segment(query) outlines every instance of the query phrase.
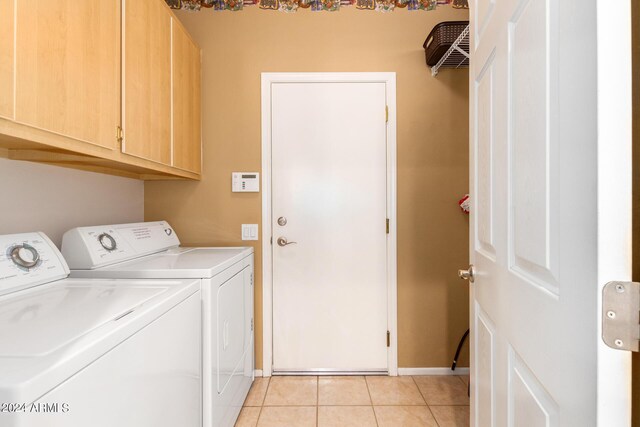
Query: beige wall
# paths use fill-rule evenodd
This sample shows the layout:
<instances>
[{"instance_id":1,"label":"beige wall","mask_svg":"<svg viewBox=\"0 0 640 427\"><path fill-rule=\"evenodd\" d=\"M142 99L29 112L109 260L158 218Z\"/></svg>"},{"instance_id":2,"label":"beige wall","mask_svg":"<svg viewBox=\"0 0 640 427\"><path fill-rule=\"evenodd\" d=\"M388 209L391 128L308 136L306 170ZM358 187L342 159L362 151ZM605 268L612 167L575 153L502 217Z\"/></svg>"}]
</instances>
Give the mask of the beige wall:
<instances>
[{"instance_id":1,"label":"beige wall","mask_svg":"<svg viewBox=\"0 0 640 427\"><path fill-rule=\"evenodd\" d=\"M11 160L0 158L0 199L2 203L0 210L0 234L9 234L36 231L44 231L56 245L60 246L63 233L71 228L80 226L118 223L139 222L143 220L144 198L144 186L143 181L41 164Z\"/></svg>"},{"instance_id":2,"label":"beige wall","mask_svg":"<svg viewBox=\"0 0 640 427\"><path fill-rule=\"evenodd\" d=\"M444 71L434 79L425 64L422 43L433 26L441 21L467 19L467 12L444 7L434 12L411 12L400 10L387 14L345 8L337 13L313 13L306 11L290 14L266 11L251 7L239 13L222 12L178 13L179 17L203 49L203 112L204 174L201 182L147 182L145 186L145 220L167 219L176 229L183 242L190 245L241 245L240 230L242 223L261 223L261 194L233 194L230 190L230 172L261 170L260 72L393 71L397 73L398 151L398 282L399 367L441 367L450 365L458 341L468 324L468 285L457 278L456 271L468 263L468 218L457 208L457 200L468 191L468 71ZM261 243L256 242L256 339L257 367L262 363ZM468 366L466 354L460 366Z\"/></svg>"}]
</instances>

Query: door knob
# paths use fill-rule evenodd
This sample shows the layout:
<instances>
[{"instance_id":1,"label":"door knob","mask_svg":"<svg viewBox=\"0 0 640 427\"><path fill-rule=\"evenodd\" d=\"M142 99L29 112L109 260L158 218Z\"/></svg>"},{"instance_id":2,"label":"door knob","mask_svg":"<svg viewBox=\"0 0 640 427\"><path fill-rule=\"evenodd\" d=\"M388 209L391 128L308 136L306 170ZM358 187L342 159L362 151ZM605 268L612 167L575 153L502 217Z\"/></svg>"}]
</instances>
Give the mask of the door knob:
<instances>
[{"instance_id":1,"label":"door knob","mask_svg":"<svg viewBox=\"0 0 640 427\"><path fill-rule=\"evenodd\" d=\"M473 283L475 279L474 275L475 271L474 270L474 266L471 264L467 270L462 269L458 271L458 275L461 279L465 280L469 280L470 283Z\"/></svg>"},{"instance_id":2,"label":"door knob","mask_svg":"<svg viewBox=\"0 0 640 427\"><path fill-rule=\"evenodd\" d=\"M295 244L298 242L288 242L286 238L284 237L279 237L277 240L278 245L282 247L293 244Z\"/></svg>"}]
</instances>

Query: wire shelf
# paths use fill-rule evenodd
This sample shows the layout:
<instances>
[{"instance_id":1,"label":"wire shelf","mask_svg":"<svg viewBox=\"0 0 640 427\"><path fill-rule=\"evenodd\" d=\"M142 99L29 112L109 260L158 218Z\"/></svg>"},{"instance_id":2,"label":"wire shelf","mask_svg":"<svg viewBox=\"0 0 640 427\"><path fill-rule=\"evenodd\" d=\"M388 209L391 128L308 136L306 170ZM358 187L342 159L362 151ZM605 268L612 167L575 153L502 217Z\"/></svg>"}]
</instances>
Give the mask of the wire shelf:
<instances>
[{"instance_id":1,"label":"wire shelf","mask_svg":"<svg viewBox=\"0 0 640 427\"><path fill-rule=\"evenodd\" d=\"M462 32L438 62L438 63L431 68L432 76L436 76L441 68L457 68L468 67L470 55L469 54L469 26L468 24Z\"/></svg>"}]
</instances>

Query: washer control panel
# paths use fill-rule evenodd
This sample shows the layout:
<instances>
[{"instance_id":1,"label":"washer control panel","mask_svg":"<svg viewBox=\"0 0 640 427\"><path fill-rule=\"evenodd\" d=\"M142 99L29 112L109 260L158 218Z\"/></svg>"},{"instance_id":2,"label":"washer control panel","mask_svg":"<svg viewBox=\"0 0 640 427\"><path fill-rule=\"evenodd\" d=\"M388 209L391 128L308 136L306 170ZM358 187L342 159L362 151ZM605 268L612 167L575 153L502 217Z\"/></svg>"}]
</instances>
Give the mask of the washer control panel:
<instances>
[{"instance_id":1,"label":"washer control panel","mask_svg":"<svg viewBox=\"0 0 640 427\"><path fill-rule=\"evenodd\" d=\"M168 248L178 246L180 243L172 227L165 221L88 227L81 227L70 230L63 236L62 251L71 269L93 269L139 257L145 255L159 252Z\"/></svg>"},{"instance_id":2,"label":"washer control panel","mask_svg":"<svg viewBox=\"0 0 640 427\"><path fill-rule=\"evenodd\" d=\"M2 252L0 256L0 295L27 287L50 282L67 277L69 273L67 265L56 247L44 233L35 232L0 236L0 248Z\"/></svg>"}]
</instances>

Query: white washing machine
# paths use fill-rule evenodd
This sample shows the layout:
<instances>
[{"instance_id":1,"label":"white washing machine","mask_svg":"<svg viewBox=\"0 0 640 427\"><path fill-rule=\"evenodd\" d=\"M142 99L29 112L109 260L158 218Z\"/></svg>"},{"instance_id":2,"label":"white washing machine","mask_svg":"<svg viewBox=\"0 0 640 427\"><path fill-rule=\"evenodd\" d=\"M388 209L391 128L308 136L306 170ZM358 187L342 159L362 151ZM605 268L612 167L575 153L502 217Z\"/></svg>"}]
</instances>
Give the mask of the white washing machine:
<instances>
[{"instance_id":1,"label":"white washing machine","mask_svg":"<svg viewBox=\"0 0 640 427\"><path fill-rule=\"evenodd\" d=\"M253 247L207 248L182 248L177 235L166 221L154 222L76 228L69 231L63 236L62 251L71 267L71 277L132 279L199 279L202 299L203 315L202 335L203 375L203 426L208 427L233 427L253 381L254 371L253 312Z\"/></svg>"},{"instance_id":2,"label":"white washing machine","mask_svg":"<svg viewBox=\"0 0 640 427\"><path fill-rule=\"evenodd\" d=\"M4 427L150 427L201 426L201 410L200 297L198 282L193 280L132 280L68 279L69 269L60 252L42 232L0 236L0 386L0 425Z\"/></svg>"}]
</instances>

